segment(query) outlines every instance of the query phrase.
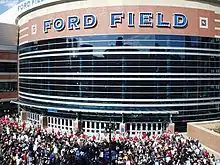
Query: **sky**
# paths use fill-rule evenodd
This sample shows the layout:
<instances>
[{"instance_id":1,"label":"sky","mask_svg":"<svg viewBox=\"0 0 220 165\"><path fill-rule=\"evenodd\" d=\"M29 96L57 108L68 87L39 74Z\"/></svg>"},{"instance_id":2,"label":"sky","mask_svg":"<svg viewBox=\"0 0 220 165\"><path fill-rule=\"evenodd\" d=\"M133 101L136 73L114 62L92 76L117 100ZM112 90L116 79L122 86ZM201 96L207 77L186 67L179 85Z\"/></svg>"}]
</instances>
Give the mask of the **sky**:
<instances>
[{"instance_id":1,"label":"sky","mask_svg":"<svg viewBox=\"0 0 220 165\"><path fill-rule=\"evenodd\" d=\"M10 8L19 3L23 1L24 0L0 0L0 14L1 14Z\"/></svg>"}]
</instances>

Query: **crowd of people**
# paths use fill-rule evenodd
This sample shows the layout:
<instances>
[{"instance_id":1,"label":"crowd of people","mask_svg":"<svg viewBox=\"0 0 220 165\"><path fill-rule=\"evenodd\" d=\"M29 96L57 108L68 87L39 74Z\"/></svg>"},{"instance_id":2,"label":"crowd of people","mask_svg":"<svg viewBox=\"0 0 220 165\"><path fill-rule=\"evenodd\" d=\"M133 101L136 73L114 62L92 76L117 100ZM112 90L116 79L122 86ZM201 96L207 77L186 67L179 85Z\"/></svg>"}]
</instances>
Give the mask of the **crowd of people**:
<instances>
[{"instance_id":1,"label":"crowd of people","mask_svg":"<svg viewBox=\"0 0 220 165\"><path fill-rule=\"evenodd\" d=\"M113 165L195 165L215 165L215 157L207 152L207 150L202 147L199 141L182 135L177 133L173 134L167 132L157 136L143 134L135 137L117 136L112 136L111 143L107 140L101 140L94 136L89 136L82 134L76 134L69 132L62 133L58 131L48 131L39 127L28 126L25 122L20 123L10 118L2 117L0 120L0 164L3 165L107 165L111 163ZM110 157L112 158L110 162Z\"/></svg>"}]
</instances>

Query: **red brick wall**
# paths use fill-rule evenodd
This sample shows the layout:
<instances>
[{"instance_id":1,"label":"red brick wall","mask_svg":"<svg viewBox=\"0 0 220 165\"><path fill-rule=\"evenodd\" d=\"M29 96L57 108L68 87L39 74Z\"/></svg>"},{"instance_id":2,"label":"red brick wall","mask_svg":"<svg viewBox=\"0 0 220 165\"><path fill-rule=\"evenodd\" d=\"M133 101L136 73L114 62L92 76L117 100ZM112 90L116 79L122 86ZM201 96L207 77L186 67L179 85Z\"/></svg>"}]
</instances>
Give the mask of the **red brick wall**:
<instances>
[{"instance_id":1,"label":"red brick wall","mask_svg":"<svg viewBox=\"0 0 220 165\"><path fill-rule=\"evenodd\" d=\"M17 60L18 58L18 57L17 53L7 52L0 52L0 60Z\"/></svg>"},{"instance_id":2,"label":"red brick wall","mask_svg":"<svg viewBox=\"0 0 220 165\"><path fill-rule=\"evenodd\" d=\"M16 61L18 60L18 56L16 52L12 53L14 52L0 52L0 63L2 59L3 60L7 60L9 61L11 60ZM12 98L17 98L18 96L18 92L16 91L12 92L0 92L0 103L2 99L3 100L8 100L6 99L10 100ZM1 72L0 75L0 80L16 80L18 79L16 71L14 74L8 74L8 75L4 73L4 74L1 75Z\"/></svg>"},{"instance_id":3,"label":"red brick wall","mask_svg":"<svg viewBox=\"0 0 220 165\"><path fill-rule=\"evenodd\" d=\"M16 98L18 97L18 92L17 91L15 92L0 92L0 100L3 99Z\"/></svg>"}]
</instances>

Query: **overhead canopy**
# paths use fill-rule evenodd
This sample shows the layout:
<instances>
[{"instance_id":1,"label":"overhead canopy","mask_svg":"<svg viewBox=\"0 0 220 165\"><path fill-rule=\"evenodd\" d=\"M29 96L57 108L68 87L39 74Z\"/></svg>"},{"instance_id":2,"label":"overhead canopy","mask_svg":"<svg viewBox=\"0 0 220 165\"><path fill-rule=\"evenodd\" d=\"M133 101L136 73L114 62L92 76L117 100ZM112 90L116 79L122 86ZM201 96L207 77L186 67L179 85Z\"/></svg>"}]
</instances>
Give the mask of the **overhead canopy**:
<instances>
[{"instance_id":1,"label":"overhead canopy","mask_svg":"<svg viewBox=\"0 0 220 165\"><path fill-rule=\"evenodd\" d=\"M66 111L71 112L71 111L75 112L94 113L104 113L121 114L155 114L179 114L179 112L177 111L172 111L172 110L165 107L161 107L147 108L146 107L144 111L133 111L113 110L105 110L107 109L100 110L90 109L92 110L86 109L80 109L60 107L56 107L48 105L42 105L29 102L19 101L11 101L11 103L14 103L20 105L31 107L40 108L49 110L53 109L55 111Z\"/></svg>"}]
</instances>

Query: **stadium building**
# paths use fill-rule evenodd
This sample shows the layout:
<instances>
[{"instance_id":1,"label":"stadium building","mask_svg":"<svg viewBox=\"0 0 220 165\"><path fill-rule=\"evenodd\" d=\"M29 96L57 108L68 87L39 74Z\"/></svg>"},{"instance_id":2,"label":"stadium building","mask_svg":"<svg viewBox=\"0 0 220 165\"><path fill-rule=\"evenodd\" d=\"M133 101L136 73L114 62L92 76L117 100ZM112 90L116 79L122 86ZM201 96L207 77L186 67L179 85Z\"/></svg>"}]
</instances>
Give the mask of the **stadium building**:
<instances>
[{"instance_id":1,"label":"stadium building","mask_svg":"<svg viewBox=\"0 0 220 165\"><path fill-rule=\"evenodd\" d=\"M17 52L17 38L18 30L16 25L1 23L0 24L0 116L12 113L17 112L17 105L15 104L10 104L10 101L15 100L17 100L18 95L17 90L17 57L18 59Z\"/></svg>"},{"instance_id":2,"label":"stadium building","mask_svg":"<svg viewBox=\"0 0 220 165\"><path fill-rule=\"evenodd\" d=\"M87 133L104 133L106 125L111 121L116 124L117 133L126 131L129 135L146 132L154 134L161 133L169 122L169 127L179 131L185 129L188 122L220 119L219 103L220 99L220 2L216 0L209 1L173 0L156 0L152 1L138 0L83 0L79 1L67 0L50 0L34 1L26 0L13 9L16 14L16 23L19 27L19 43L18 47L19 71L19 99L13 103L18 104L22 115L22 119L27 119L41 125L56 128L69 130L78 128ZM5 15L10 15L8 11Z\"/></svg>"}]
</instances>

